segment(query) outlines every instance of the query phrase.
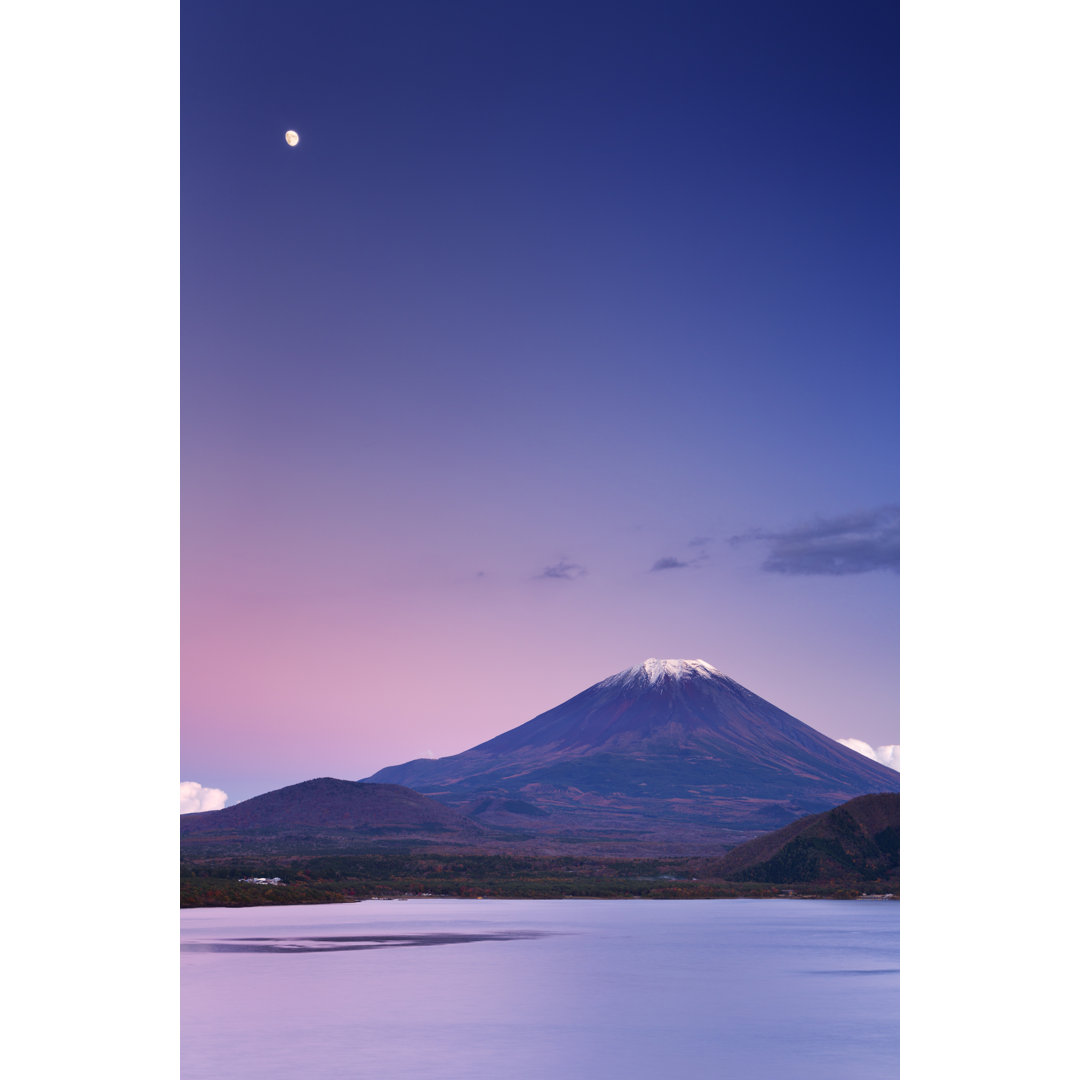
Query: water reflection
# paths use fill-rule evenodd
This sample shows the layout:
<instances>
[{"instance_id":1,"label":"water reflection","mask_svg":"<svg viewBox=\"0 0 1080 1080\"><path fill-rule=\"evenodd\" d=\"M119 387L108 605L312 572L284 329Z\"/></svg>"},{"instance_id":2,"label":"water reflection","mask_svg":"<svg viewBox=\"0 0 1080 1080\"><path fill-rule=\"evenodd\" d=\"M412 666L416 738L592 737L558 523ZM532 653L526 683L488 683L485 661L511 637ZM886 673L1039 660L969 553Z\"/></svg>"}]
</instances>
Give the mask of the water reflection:
<instances>
[{"instance_id":1,"label":"water reflection","mask_svg":"<svg viewBox=\"0 0 1080 1080\"><path fill-rule=\"evenodd\" d=\"M550 936L550 932L534 931L507 931L480 933L427 933L404 935L380 935L230 938L213 941L186 941L181 944L181 952L244 953L296 953L354 951L373 949L469 943L484 941L504 941L528 939Z\"/></svg>"}]
</instances>

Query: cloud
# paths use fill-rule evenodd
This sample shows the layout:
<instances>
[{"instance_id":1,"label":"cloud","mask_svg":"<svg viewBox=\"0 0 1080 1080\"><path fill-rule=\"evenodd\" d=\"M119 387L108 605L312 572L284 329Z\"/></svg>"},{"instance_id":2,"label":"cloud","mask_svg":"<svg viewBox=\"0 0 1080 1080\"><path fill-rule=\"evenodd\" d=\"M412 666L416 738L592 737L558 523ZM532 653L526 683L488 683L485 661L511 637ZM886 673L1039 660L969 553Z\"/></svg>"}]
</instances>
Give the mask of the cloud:
<instances>
[{"instance_id":1,"label":"cloud","mask_svg":"<svg viewBox=\"0 0 1080 1080\"><path fill-rule=\"evenodd\" d=\"M708 552L701 551L691 559L684 559L670 555L659 558L650 568L650 572L674 569L689 568L709 559ZM709 538L697 538L690 541L688 546L701 548L707 542Z\"/></svg>"},{"instance_id":2,"label":"cloud","mask_svg":"<svg viewBox=\"0 0 1080 1080\"><path fill-rule=\"evenodd\" d=\"M657 560L651 568L651 571L657 571L662 570L688 567L692 563L684 561L672 556L666 556Z\"/></svg>"},{"instance_id":3,"label":"cloud","mask_svg":"<svg viewBox=\"0 0 1080 1080\"><path fill-rule=\"evenodd\" d=\"M228 797L224 791L214 788L207 788L196 782L180 782L180 814L222 809Z\"/></svg>"},{"instance_id":4,"label":"cloud","mask_svg":"<svg viewBox=\"0 0 1080 1080\"><path fill-rule=\"evenodd\" d=\"M711 541L713 537L705 536L698 536L700 537L695 537L688 541L688 547L703 547Z\"/></svg>"},{"instance_id":5,"label":"cloud","mask_svg":"<svg viewBox=\"0 0 1080 1080\"><path fill-rule=\"evenodd\" d=\"M900 771L900 745L886 745L875 748L862 740L851 738L835 740L861 754L897 771Z\"/></svg>"},{"instance_id":6,"label":"cloud","mask_svg":"<svg viewBox=\"0 0 1080 1080\"><path fill-rule=\"evenodd\" d=\"M760 568L767 572L800 575L844 575L878 571L899 571L900 555L899 532L899 506L889 505L868 511L863 511L828 519L821 519L783 531L771 532L755 530L729 539L734 544L756 541L768 542L770 550Z\"/></svg>"},{"instance_id":7,"label":"cloud","mask_svg":"<svg viewBox=\"0 0 1080 1080\"><path fill-rule=\"evenodd\" d=\"M539 574L534 576L538 579L549 579L576 580L587 573L586 569L581 565L567 561L564 557L553 565L544 568Z\"/></svg>"}]
</instances>

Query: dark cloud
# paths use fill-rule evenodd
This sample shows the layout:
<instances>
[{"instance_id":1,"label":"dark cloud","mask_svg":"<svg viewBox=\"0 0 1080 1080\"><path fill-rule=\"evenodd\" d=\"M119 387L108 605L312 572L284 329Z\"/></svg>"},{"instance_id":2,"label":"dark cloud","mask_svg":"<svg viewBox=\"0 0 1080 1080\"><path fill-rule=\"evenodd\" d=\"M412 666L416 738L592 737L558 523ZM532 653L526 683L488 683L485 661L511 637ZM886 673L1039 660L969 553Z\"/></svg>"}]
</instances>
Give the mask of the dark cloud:
<instances>
[{"instance_id":1,"label":"dark cloud","mask_svg":"<svg viewBox=\"0 0 1080 1080\"><path fill-rule=\"evenodd\" d=\"M756 541L768 543L769 549L761 569L767 572L800 575L844 575L878 571L899 571L899 506L891 505L829 519L821 519L783 531L771 532L755 530L729 539L734 544Z\"/></svg>"},{"instance_id":2,"label":"dark cloud","mask_svg":"<svg viewBox=\"0 0 1080 1080\"><path fill-rule=\"evenodd\" d=\"M684 568L692 565L688 562L684 561L672 556L666 556L657 560L651 568L651 571L656 571L679 568Z\"/></svg>"},{"instance_id":3,"label":"dark cloud","mask_svg":"<svg viewBox=\"0 0 1080 1080\"><path fill-rule=\"evenodd\" d=\"M574 580L586 574L585 568L578 564L570 562L565 559L560 559L556 564L544 568L535 578L540 579L551 579Z\"/></svg>"},{"instance_id":4,"label":"dark cloud","mask_svg":"<svg viewBox=\"0 0 1080 1080\"><path fill-rule=\"evenodd\" d=\"M688 541L688 546L694 548L703 547L711 541L712 537L705 536L703 537L695 537Z\"/></svg>"},{"instance_id":5,"label":"dark cloud","mask_svg":"<svg viewBox=\"0 0 1080 1080\"><path fill-rule=\"evenodd\" d=\"M687 568L692 567L708 559L708 555L703 552L693 558L688 560L684 560L674 556L664 556L657 560L650 569L651 572L673 569Z\"/></svg>"}]
</instances>

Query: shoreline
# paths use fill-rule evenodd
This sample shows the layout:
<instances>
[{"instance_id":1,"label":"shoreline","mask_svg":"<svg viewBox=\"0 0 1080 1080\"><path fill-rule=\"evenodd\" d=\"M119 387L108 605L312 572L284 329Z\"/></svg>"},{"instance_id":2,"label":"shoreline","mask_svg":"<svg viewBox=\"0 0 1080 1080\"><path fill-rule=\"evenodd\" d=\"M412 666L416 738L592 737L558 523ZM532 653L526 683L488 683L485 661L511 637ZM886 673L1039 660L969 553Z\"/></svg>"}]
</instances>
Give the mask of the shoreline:
<instances>
[{"instance_id":1,"label":"shoreline","mask_svg":"<svg viewBox=\"0 0 1080 1080\"><path fill-rule=\"evenodd\" d=\"M217 911L246 910L258 908L289 908L319 906L334 906L378 902L398 902L414 900L428 900L473 902L480 901L491 903L525 901L556 902L570 900L585 900L601 902L632 900L664 902L673 900L696 901L719 900L778 900L864 902L900 902L899 893L847 895L831 895L818 893L783 895L764 895L760 894L701 896L589 896L585 895L500 897L496 896L440 896L432 894L406 894L394 896L381 896L289 902L274 902L243 904L181 904L180 910L213 910Z\"/></svg>"}]
</instances>

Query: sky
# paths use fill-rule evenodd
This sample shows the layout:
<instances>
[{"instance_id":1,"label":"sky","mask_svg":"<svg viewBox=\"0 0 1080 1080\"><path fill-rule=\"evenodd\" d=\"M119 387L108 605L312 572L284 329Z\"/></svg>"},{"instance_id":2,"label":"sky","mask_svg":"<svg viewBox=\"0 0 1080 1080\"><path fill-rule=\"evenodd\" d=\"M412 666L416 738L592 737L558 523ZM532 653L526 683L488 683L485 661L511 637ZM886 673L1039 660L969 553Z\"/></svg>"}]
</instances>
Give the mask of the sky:
<instances>
[{"instance_id":1,"label":"sky","mask_svg":"<svg viewBox=\"0 0 1080 1080\"><path fill-rule=\"evenodd\" d=\"M185 0L181 25L182 779L237 800L319 775L359 778L415 756L453 754L521 723L648 656L701 658L830 737L886 746L899 741L898 13L893 3L406 2L302 5Z\"/></svg>"}]
</instances>

